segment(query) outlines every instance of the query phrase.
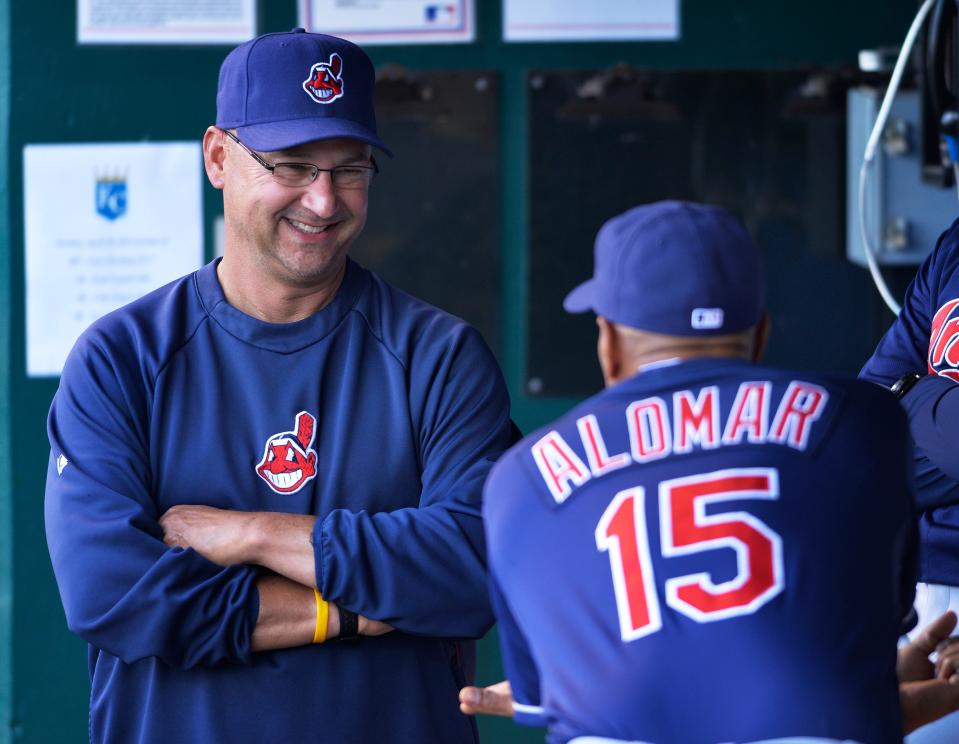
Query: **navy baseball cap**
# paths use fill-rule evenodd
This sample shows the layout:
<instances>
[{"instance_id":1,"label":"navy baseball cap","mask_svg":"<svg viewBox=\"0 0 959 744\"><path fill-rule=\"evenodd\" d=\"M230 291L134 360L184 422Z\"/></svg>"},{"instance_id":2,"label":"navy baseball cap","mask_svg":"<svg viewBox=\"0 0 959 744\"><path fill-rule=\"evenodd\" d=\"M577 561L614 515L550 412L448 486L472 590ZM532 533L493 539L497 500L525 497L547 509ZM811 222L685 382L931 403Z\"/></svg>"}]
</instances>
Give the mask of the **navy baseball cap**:
<instances>
[{"instance_id":1,"label":"navy baseball cap","mask_svg":"<svg viewBox=\"0 0 959 744\"><path fill-rule=\"evenodd\" d=\"M759 248L738 221L721 208L679 201L664 201L634 208L604 223L595 240L594 276L570 292L563 303L566 310L574 314L591 310L613 322L646 331L677 336L705 336L735 333L752 327L760 320L764 307L764 292Z\"/></svg>"},{"instance_id":2,"label":"navy baseball cap","mask_svg":"<svg viewBox=\"0 0 959 744\"><path fill-rule=\"evenodd\" d=\"M298 27L290 32L264 34L245 43L230 52L221 66L218 84L216 125L222 129L236 129L240 139L253 150L276 151L319 140L345 138L360 140L392 155L377 133L373 102L374 70L371 60L357 45L338 37L312 33Z\"/></svg>"}]
</instances>

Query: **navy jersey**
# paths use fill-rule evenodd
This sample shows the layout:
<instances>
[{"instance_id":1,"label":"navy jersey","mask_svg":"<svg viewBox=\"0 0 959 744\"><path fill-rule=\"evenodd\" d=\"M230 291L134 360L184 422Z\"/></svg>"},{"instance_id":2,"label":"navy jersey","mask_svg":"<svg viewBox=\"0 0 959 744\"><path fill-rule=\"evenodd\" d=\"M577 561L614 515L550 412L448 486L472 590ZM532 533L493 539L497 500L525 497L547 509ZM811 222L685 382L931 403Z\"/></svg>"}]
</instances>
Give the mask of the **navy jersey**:
<instances>
[{"instance_id":1,"label":"navy jersey","mask_svg":"<svg viewBox=\"0 0 959 744\"><path fill-rule=\"evenodd\" d=\"M871 744L902 741L895 662L899 623L912 603L914 529L907 427L904 414L889 393L862 381L841 382L766 368L731 359L697 359L673 366L649 369L598 394L550 426L527 437L502 458L486 483L484 508L494 600L517 722L548 725L551 743L590 735L664 744L707 744L802 736L844 739Z\"/></svg>"},{"instance_id":2,"label":"navy jersey","mask_svg":"<svg viewBox=\"0 0 959 744\"><path fill-rule=\"evenodd\" d=\"M481 637L493 622L486 589L485 553L480 511L482 485L493 461L511 442L507 393L494 359L475 329L392 288L351 261L335 299L319 313L299 322L279 325L256 321L226 303L212 264L98 321L79 339L66 364L48 421L52 449L46 496L46 524L49 547L69 626L90 644L92 742L476 742L475 724L458 711L457 693L467 676L458 639ZM381 637L251 654L250 637L258 614L257 566L216 566L194 551L166 547L157 520L170 506L185 504L318 515L313 539L318 587L324 596L359 614L387 622L397 630Z\"/></svg>"},{"instance_id":3,"label":"navy jersey","mask_svg":"<svg viewBox=\"0 0 959 744\"><path fill-rule=\"evenodd\" d=\"M959 220L941 236L937 245L921 266L906 293L901 313L883 337L859 376L888 387L906 372L927 375L901 401L907 411L915 447L915 468L918 505L923 512L920 522L920 578L927 582L959 586L959 481L959 397L959 329Z\"/></svg>"}]
</instances>

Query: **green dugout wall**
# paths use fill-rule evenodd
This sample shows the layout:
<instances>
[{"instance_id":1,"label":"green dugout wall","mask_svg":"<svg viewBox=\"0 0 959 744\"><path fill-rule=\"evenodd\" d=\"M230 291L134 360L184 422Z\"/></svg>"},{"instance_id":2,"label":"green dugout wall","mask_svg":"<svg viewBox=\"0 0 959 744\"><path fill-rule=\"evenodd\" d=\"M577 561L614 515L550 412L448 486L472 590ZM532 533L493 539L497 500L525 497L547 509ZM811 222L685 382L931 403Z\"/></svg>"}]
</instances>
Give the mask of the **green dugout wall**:
<instances>
[{"instance_id":1,"label":"green dugout wall","mask_svg":"<svg viewBox=\"0 0 959 744\"><path fill-rule=\"evenodd\" d=\"M477 0L478 41L471 45L370 48L371 57L384 74L378 94L385 136L397 152L375 187L370 232L357 254L403 287L465 316L483 330L502 363L513 398L515 419L524 430L540 425L597 387L589 319L565 320L556 302L589 271L592 235L601 221L637 202L673 196L718 201L740 214L765 248L772 314L778 337L769 351L772 362L853 374L891 318L882 310L864 272L847 265L844 257L844 93L857 80L854 65L858 49L900 43L918 3L907 0L884 0L871 4L808 0L804 3L682 0L682 38L679 42L503 44L499 1ZM28 379L25 369L23 147L29 143L197 140L214 117L215 80L226 47L76 45L76 3L0 0L0 160L7 176L0 188L0 247L6 261L0 275L0 359L0 742L81 742L87 738L88 687L84 644L67 632L47 554L41 515L48 449L44 425L56 379ZM259 30L286 30L296 25L295 0L260 0ZM481 727L486 742L542 742L542 733L484 720ZM480 681L488 684L501 678L493 633L481 646ZM221 210L217 193L207 187L204 204L208 257L212 255L213 221ZM908 270L892 276L901 285Z\"/></svg>"}]
</instances>

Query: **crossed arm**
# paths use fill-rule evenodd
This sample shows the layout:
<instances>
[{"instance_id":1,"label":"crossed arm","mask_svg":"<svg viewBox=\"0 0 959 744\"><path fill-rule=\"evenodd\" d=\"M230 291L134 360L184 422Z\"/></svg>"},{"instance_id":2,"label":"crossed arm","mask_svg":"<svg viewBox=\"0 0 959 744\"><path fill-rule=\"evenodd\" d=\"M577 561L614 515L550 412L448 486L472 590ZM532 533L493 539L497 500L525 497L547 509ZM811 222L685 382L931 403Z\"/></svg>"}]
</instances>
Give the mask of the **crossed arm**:
<instances>
[{"instance_id":1,"label":"crossed arm","mask_svg":"<svg viewBox=\"0 0 959 744\"><path fill-rule=\"evenodd\" d=\"M493 620L485 590L485 558L479 493L492 462L511 442L507 395L491 356L476 334L444 346L442 354L419 355L432 383L416 393L417 420L407 448L416 450L420 496L394 499L402 507L389 511L324 507L325 516L252 513L181 506L159 515L156 505L184 499L155 497L154 456L150 427L154 399L142 376L151 374L127 350L138 345L126 327L85 335L69 358L47 422L51 446L45 503L45 524L52 562L70 629L92 645L130 663L153 657L179 669L251 662L250 651L302 645L311 641L317 618L313 587L357 614L359 634L385 633L391 626L416 635L467 638L483 636ZM338 636L339 607L331 610L328 637Z\"/></svg>"},{"instance_id":2,"label":"crossed arm","mask_svg":"<svg viewBox=\"0 0 959 744\"><path fill-rule=\"evenodd\" d=\"M316 604L313 590L316 580L312 536L316 516L283 513L230 511L205 506L179 505L171 508L159 520L165 544L172 547L191 548L212 562L222 566L244 564L260 565L278 574L257 579L260 603L258 617L252 634L251 649L258 651L306 645L313 641L316 619ZM393 630L388 624L358 616L358 632L362 635L380 635ZM331 601L326 636L330 640L340 634L340 612L336 604Z\"/></svg>"}]
</instances>

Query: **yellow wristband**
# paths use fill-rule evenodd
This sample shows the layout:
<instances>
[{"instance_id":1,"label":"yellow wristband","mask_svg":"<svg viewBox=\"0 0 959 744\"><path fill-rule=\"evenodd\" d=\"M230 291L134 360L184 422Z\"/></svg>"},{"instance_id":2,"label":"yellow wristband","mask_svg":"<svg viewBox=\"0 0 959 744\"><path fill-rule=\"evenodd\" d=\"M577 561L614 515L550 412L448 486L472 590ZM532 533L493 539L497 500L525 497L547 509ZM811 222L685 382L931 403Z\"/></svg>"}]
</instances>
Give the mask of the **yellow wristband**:
<instances>
[{"instance_id":1,"label":"yellow wristband","mask_svg":"<svg viewBox=\"0 0 959 744\"><path fill-rule=\"evenodd\" d=\"M316 621L313 640L314 645L324 643L326 639L329 611L329 604L322 596L318 590L314 588L315 599L316 603Z\"/></svg>"}]
</instances>

